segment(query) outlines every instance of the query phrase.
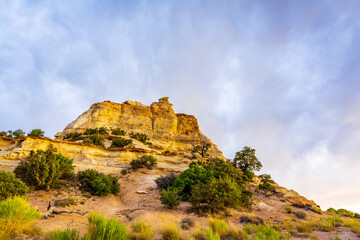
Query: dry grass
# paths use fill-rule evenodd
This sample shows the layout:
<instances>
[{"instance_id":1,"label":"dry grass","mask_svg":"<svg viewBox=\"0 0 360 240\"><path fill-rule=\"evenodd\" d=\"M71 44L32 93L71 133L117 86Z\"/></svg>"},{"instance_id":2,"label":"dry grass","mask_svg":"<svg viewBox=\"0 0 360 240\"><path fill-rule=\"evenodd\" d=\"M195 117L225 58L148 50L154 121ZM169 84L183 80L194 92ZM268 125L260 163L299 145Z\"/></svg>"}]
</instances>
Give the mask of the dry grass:
<instances>
[{"instance_id":1,"label":"dry grass","mask_svg":"<svg viewBox=\"0 0 360 240\"><path fill-rule=\"evenodd\" d=\"M152 240L155 234L153 229L151 225L143 220L137 220L132 224L131 229L132 231L130 235L130 238L134 240Z\"/></svg>"}]
</instances>

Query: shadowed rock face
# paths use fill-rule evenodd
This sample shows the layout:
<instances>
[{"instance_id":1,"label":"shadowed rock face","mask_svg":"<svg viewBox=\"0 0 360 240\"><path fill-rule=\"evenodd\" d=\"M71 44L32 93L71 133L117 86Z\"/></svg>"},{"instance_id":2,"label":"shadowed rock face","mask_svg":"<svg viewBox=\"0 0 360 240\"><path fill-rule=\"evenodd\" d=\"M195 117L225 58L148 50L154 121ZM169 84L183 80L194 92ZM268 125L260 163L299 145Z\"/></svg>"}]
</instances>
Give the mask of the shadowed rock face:
<instances>
[{"instance_id":1,"label":"shadowed rock face","mask_svg":"<svg viewBox=\"0 0 360 240\"><path fill-rule=\"evenodd\" d=\"M200 131L197 120L194 116L185 114L174 114L173 105L169 102L166 96L153 103L149 107L139 102L127 101L121 104L107 101L94 104L85 112L72 122L61 132L56 134L56 138L60 139L66 134L72 132L82 132L89 128L98 128L102 127L123 129L127 132L135 132L144 133L148 135L153 146L158 150L181 151L191 151L194 145L198 145L202 142L209 142L212 146L209 152L213 157L217 157L224 158L221 151Z\"/></svg>"}]
</instances>

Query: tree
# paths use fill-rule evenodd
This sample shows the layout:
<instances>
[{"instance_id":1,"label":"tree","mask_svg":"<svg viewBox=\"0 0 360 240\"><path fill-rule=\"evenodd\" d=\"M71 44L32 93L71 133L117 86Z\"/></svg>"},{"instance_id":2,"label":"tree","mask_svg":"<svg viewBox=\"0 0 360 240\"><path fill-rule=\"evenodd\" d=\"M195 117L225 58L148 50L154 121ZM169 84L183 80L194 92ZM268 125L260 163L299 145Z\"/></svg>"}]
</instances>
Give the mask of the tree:
<instances>
[{"instance_id":1,"label":"tree","mask_svg":"<svg viewBox=\"0 0 360 240\"><path fill-rule=\"evenodd\" d=\"M249 172L258 171L262 168L262 164L261 163L255 155L255 149L245 146L242 151L237 152L234 159L233 160L234 166L238 167L241 170L245 173Z\"/></svg>"},{"instance_id":2,"label":"tree","mask_svg":"<svg viewBox=\"0 0 360 240\"><path fill-rule=\"evenodd\" d=\"M196 146L195 145L192 152L193 154L197 153L201 155L200 156L204 158L204 157L208 157L209 156L208 151L211 145L210 143L205 142L201 142L201 144Z\"/></svg>"},{"instance_id":3,"label":"tree","mask_svg":"<svg viewBox=\"0 0 360 240\"><path fill-rule=\"evenodd\" d=\"M40 129L33 129L29 134L28 132L28 136L43 137L44 137L45 132Z\"/></svg>"},{"instance_id":4,"label":"tree","mask_svg":"<svg viewBox=\"0 0 360 240\"><path fill-rule=\"evenodd\" d=\"M19 129L15 130L12 134L15 138L20 138L24 136L25 136L25 132L23 130Z\"/></svg>"}]
</instances>

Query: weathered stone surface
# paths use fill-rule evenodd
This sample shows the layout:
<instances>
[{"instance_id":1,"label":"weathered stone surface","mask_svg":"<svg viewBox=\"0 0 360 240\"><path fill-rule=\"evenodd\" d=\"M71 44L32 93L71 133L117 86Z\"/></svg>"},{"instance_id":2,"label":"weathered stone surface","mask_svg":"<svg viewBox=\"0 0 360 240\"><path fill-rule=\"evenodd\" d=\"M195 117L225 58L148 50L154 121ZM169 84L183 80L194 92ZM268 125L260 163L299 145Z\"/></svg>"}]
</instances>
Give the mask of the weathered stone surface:
<instances>
[{"instance_id":1,"label":"weathered stone surface","mask_svg":"<svg viewBox=\"0 0 360 240\"><path fill-rule=\"evenodd\" d=\"M173 105L169 102L166 96L153 103L149 107L139 102L127 101L121 104L107 101L94 104L74 121L67 126L64 130L56 135L59 140L66 134L72 132L82 132L89 128L97 128L102 127L123 129L127 132L135 132L144 133L149 136L154 148L163 151L191 152L194 145L198 145L202 142L210 142L212 146L209 151L212 157L217 157L224 158L221 151L200 131L197 120L194 116L185 114L174 114Z\"/></svg>"}]
</instances>

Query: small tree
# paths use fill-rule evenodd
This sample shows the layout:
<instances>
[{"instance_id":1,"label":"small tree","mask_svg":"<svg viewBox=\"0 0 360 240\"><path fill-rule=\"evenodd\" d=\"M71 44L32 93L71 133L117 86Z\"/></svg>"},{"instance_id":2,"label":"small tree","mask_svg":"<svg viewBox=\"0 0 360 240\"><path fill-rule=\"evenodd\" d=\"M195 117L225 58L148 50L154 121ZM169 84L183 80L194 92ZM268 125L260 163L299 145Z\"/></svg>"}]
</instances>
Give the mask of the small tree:
<instances>
[{"instance_id":1,"label":"small tree","mask_svg":"<svg viewBox=\"0 0 360 240\"><path fill-rule=\"evenodd\" d=\"M13 136L16 138L20 138L24 136L25 136L25 132L23 130L19 129L18 129L13 132Z\"/></svg>"},{"instance_id":2,"label":"small tree","mask_svg":"<svg viewBox=\"0 0 360 240\"><path fill-rule=\"evenodd\" d=\"M45 132L40 129L33 129L29 134L28 132L28 136L40 137L44 137Z\"/></svg>"},{"instance_id":3,"label":"small tree","mask_svg":"<svg viewBox=\"0 0 360 240\"><path fill-rule=\"evenodd\" d=\"M258 171L262 168L262 164L261 163L255 155L255 149L245 146L242 151L237 152L234 159L233 160L234 166L238 167L241 170L245 173L248 172Z\"/></svg>"},{"instance_id":4,"label":"small tree","mask_svg":"<svg viewBox=\"0 0 360 240\"><path fill-rule=\"evenodd\" d=\"M209 156L208 152L210 147L211 147L211 144L206 142L201 142L201 144L196 146L195 145L192 151L193 154L198 153L201 157L205 158L203 157L207 157Z\"/></svg>"}]
</instances>

